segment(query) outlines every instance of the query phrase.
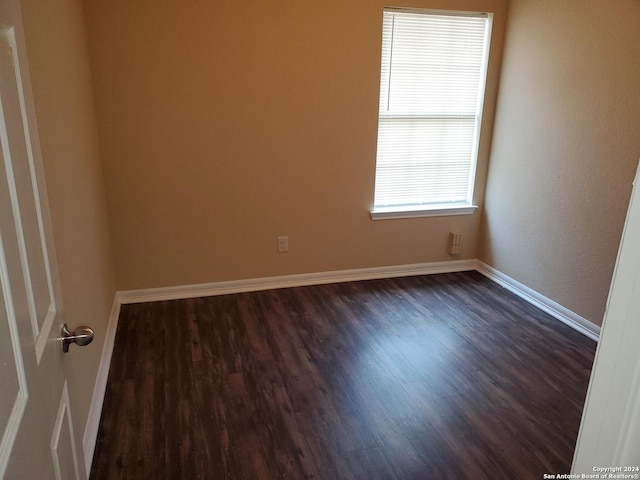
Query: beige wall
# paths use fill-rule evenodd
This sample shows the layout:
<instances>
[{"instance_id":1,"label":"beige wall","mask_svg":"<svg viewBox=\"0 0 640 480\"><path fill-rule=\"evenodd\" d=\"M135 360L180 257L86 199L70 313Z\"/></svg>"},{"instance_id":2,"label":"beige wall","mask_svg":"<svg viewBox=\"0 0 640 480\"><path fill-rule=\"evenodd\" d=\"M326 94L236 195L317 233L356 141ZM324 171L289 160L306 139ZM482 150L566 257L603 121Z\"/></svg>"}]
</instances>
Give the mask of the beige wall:
<instances>
[{"instance_id":1,"label":"beige wall","mask_svg":"<svg viewBox=\"0 0 640 480\"><path fill-rule=\"evenodd\" d=\"M81 4L75 0L44 1L22 0L23 17L34 100L36 111L62 291L64 320L72 327L85 323L93 327L96 335L93 344L81 349L74 349L69 362L69 390L74 409L77 434L81 437L86 423L115 289L115 277L111 254L105 198L100 162Z\"/></svg>"},{"instance_id":2,"label":"beige wall","mask_svg":"<svg viewBox=\"0 0 640 480\"><path fill-rule=\"evenodd\" d=\"M640 4L635 0L591 0L583 2L564 0L511 0L498 104L487 187L486 206L479 258L501 271L597 324L601 323L640 149Z\"/></svg>"},{"instance_id":3,"label":"beige wall","mask_svg":"<svg viewBox=\"0 0 640 480\"><path fill-rule=\"evenodd\" d=\"M92 0L84 3L119 289L146 288L288 274L450 260L446 247L449 230L456 229L466 234L463 258L475 258L479 216L372 221L368 215L373 199L376 146L382 9L388 2L380 0L275 1L243 2L154 0ZM491 77L486 112L490 117L494 103L506 1L408 0L394 4L425 7L483 9L496 12ZM490 129L483 138L477 201L482 198ZM277 254L276 236L289 235L290 253Z\"/></svg>"}]
</instances>

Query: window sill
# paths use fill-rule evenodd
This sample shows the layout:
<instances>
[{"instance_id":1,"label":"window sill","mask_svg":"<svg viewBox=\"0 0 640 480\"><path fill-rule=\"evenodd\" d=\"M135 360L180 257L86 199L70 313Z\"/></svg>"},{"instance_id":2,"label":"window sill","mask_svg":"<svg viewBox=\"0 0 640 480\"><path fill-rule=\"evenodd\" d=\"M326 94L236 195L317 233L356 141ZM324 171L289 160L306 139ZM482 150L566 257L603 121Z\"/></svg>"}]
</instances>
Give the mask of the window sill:
<instances>
[{"instance_id":1,"label":"window sill","mask_svg":"<svg viewBox=\"0 0 640 480\"><path fill-rule=\"evenodd\" d=\"M431 208L401 207L384 207L375 209L370 212L372 220L398 219L422 217L444 216L463 215L472 215L479 206L473 205L466 205L464 206L439 206Z\"/></svg>"}]
</instances>

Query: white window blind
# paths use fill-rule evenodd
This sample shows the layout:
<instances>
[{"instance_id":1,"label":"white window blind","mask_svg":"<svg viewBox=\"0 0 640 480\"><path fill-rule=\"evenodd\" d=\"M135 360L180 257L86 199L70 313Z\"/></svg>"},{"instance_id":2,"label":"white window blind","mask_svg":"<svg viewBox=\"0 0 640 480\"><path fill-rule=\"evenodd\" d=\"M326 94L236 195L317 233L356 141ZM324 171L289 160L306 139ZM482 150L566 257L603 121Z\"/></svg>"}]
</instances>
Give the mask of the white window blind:
<instances>
[{"instance_id":1,"label":"white window blind","mask_svg":"<svg viewBox=\"0 0 640 480\"><path fill-rule=\"evenodd\" d=\"M384 11L378 137L374 211L388 209L402 210L439 208L471 205L488 49L490 26L490 15L459 12L404 11L388 9Z\"/></svg>"}]
</instances>

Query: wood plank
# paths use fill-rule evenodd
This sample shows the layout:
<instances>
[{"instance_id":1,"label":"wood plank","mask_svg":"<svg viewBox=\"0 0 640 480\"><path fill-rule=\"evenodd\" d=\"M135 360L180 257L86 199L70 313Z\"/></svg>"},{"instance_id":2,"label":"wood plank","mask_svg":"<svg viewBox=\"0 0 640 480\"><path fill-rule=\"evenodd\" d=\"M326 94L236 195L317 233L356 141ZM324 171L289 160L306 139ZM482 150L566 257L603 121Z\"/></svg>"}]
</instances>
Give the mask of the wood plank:
<instances>
[{"instance_id":1,"label":"wood plank","mask_svg":"<svg viewBox=\"0 0 640 480\"><path fill-rule=\"evenodd\" d=\"M136 478L189 479L362 478L541 479L543 473L568 473L596 344L475 272L356 282L122 306L92 471L91 480Z\"/></svg>"}]
</instances>

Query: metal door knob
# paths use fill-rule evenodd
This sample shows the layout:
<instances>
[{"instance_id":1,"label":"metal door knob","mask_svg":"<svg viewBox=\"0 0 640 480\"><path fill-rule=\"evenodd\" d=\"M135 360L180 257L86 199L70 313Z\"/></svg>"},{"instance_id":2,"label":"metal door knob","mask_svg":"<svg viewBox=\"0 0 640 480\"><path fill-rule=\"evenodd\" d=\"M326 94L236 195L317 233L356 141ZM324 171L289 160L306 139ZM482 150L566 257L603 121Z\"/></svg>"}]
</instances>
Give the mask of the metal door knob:
<instances>
[{"instance_id":1,"label":"metal door knob","mask_svg":"<svg viewBox=\"0 0 640 480\"><path fill-rule=\"evenodd\" d=\"M61 336L63 352L67 353L69 349L69 344L74 343L79 346L84 346L90 344L93 340L94 336L94 332L89 326L80 326L70 332L66 324L64 324L61 332Z\"/></svg>"}]
</instances>

